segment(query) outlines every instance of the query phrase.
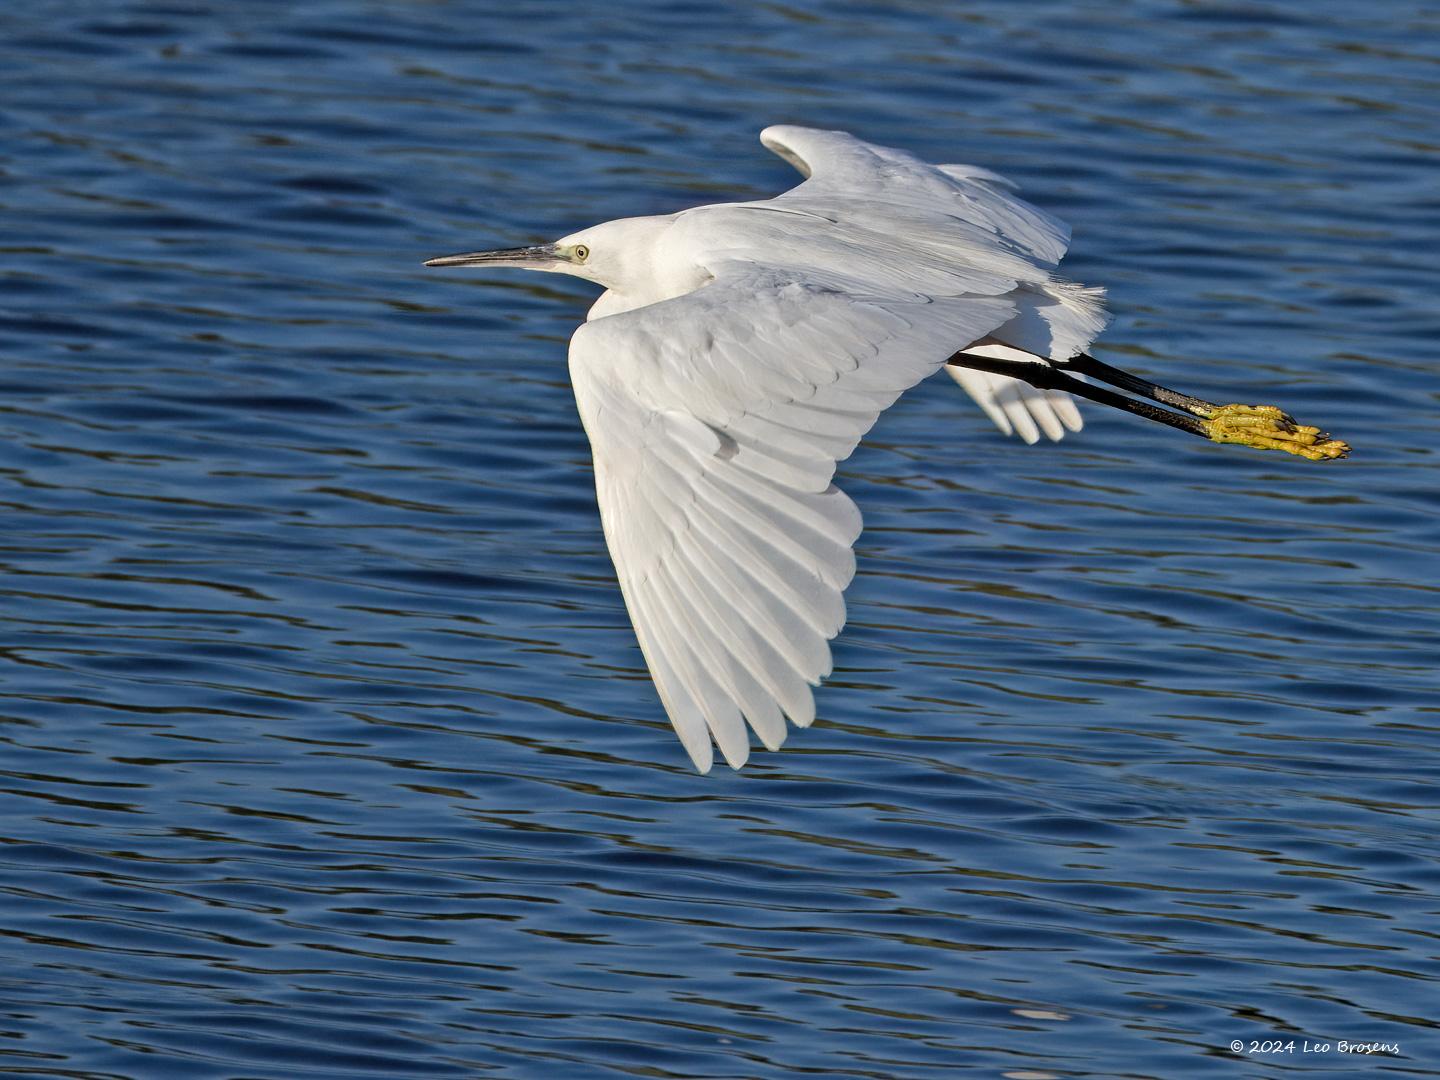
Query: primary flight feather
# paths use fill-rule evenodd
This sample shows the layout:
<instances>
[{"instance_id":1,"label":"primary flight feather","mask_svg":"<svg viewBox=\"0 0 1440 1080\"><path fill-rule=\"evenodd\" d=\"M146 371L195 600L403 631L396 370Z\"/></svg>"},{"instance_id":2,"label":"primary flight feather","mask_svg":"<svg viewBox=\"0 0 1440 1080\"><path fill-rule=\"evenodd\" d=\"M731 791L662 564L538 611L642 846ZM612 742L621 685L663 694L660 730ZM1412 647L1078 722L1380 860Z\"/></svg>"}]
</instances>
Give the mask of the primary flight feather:
<instances>
[{"instance_id":1,"label":"primary flight feather","mask_svg":"<svg viewBox=\"0 0 1440 1080\"><path fill-rule=\"evenodd\" d=\"M1015 197L1008 180L970 165L936 165L843 133L777 125L761 132L761 142L804 173L804 183L771 200L701 206L677 214L610 221L546 245L441 257L427 266L511 265L584 277L606 287L570 343L570 372L580 415L593 449L597 495L604 531L637 637L665 710L697 769L708 772L716 744L732 768L748 760L751 729L769 750L780 747L790 722L807 727L815 717L812 688L831 670L830 640L841 630L862 516L832 481L837 465L900 394L944 365L1001 429L1031 442L1081 429L1079 411L1060 385L1092 397L1116 397L1069 379L1059 369L1080 359L1115 373L1084 353L1106 322L1101 290L1079 286L1054 275L1070 237L1064 224ZM1330 445L1276 411L1225 417L1251 445ZM1216 420L1170 415L1166 422L1221 440ZM1118 384L1169 404L1179 404L1128 383Z\"/></svg>"}]
</instances>

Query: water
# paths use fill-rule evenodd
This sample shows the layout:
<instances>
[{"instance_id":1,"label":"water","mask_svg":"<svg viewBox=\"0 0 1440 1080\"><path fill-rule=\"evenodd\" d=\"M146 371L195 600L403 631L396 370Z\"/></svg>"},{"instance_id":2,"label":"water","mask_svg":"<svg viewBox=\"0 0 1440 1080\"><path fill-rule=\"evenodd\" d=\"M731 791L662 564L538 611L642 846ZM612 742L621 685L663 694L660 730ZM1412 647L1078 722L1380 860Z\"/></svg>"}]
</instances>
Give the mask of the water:
<instances>
[{"instance_id":1,"label":"water","mask_svg":"<svg viewBox=\"0 0 1440 1080\"><path fill-rule=\"evenodd\" d=\"M1435 946L1440 512L1436 470L1437 20L1418 4L691 4L213 3L11 4L0 18L2 665L0 669L0 1072L69 1077L755 1077L1440 1075ZM1351 461L1323 466L1228 448L1090 408L1084 436L1033 450L1001 438L947 379L923 385L887 415L841 475L868 518L847 627L816 726L738 773L693 774L645 678L603 548L563 347L594 291L567 279L422 271L423 256L545 240L599 220L776 192L795 179L754 137L779 120L822 125L1003 171L1076 227L1070 275L1110 286L1117 319L1099 355L1209 397L1279 402L1355 443ZM1340 1040L1396 1044L1384 1059L1340 1053Z\"/></svg>"}]
</instances>

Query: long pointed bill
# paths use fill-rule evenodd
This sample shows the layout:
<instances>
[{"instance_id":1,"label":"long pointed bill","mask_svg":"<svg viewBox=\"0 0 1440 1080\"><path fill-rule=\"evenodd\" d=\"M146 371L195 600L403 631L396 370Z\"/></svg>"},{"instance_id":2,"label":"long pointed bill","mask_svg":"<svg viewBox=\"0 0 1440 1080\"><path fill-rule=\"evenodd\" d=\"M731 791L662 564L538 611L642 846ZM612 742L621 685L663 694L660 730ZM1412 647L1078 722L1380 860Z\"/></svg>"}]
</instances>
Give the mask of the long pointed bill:
<instances>
[{"instance_id":1,"label":"long pointed bill","mask_svg":"<svg viewBox=\"0 0 1440 1080\"><path fill-rule=\"evenodd\" d=\"M530 268L547 268L560 259L559 250L556 244L543 245L454 254L429 259L422 264L428 267L454 267L496 264Z\"/></svg>"},{"instance_id":2,"label":"long pointed bill","mask_svg":"<svg viewBox=\"0 0 1440 1080\"><path fill-rule=\"evenodd\" d=\"M1216 442L1279 450L1311 460L1329 460L1348 456L1350 446L1315 427L1301 425L1276 406L1231 404L1219 405L1165 388L1083 354L1058 362L1001 360L961 351L948 359L949 364L1007 375L1037 387L1064 391L1168 425ZM1069 376L1066 371L1077 372L1181 411L1173 411L1120 395Z\"/></svg>"}]
</instances>

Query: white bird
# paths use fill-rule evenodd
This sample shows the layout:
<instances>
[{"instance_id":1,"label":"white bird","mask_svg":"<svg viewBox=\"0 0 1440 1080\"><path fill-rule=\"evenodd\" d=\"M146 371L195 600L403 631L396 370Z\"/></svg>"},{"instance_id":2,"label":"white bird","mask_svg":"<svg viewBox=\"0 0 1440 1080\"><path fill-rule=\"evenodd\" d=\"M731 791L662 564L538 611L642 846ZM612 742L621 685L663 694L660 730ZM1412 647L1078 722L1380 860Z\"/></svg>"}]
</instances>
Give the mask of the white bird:
<instances>
[{"instance_id":1,"label":"white bird","mask_svg":"<svg viewBox=\"0 0 1440 1080\"><path fill-rule=\"evenodd\" d=\"M1067 226L1011 194L1014 184L980 167L937 164L839 132L772 125L760 141L807 177L799 186L770 200L708 205L673 214L608 221L545 245L444 256L426 266L501 265L580 276L606 288L570 341L570 373L580 415L591 443L601 520L631 620L664 708L697 770L711 769L714 743L734 769L749 758L749 726L772 751L787 737L786 719L803 728L816 717L811 687L831 672L830 642L846 622L842 593L853 576L861 513L831 479L879 414L913 385L945 366L1002 431L1032 442L1081 430L1080 414L1065 389L1213 439L1276 448L1314 458L1344 456L1345 446L1267 406L1219 406L1164 389L1098 362L1084 351L1107 322L1102 291L1055 276L1070 237ZM1107 391L1068 375L1074 370L1186 411L1173 412Z\"/></svg>"}]
</instances>

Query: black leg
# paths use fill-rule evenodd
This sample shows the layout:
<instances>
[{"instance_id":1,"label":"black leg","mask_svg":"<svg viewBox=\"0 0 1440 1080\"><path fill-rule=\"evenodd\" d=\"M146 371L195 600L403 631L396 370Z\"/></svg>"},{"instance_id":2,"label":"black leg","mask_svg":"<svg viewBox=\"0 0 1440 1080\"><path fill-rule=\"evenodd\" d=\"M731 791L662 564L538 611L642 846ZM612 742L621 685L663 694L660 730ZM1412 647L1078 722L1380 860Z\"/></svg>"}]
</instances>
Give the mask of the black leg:
<instances>
[{"instance_id":1,"label":"black leg","mask_svg":"<svg viewBox=\"0 0 1440 1080\"><path fill-rule=\"evenodd\" d=\"M1235 404L1219 405L1173 391L1113 367L1083 353L1066 361L1018 361L984 356L960 350L946 360L951 365L1007 376L1041 389L1062 391L1167 425L1211 441L1284 451L1311 460L1329 460L1346 457L1351 447L1314 427L1300 426L1290 415L1275 407ZM1118 394L1067 374L1069 369L1141 395L1147 399L1185 410L1177 412Z\"/></svg>"},{"instance_id":2,"label":"black leg","mask_svg":"<svg viewBox=\"0 0 1440 1080\"><path fill-rule=\"evenodd\" d=\"M1209 416L1219 405L1166 388L1103 362L1087 354L1081 353L1067 360L1054 362L1061 368L1091 377L1157 402L1203 416Z\"/></svg>"},{"instance_id":3,"label":"black leg","mask_svg":"<svg viewBox=\"0 0 1440 1080\"><path fill-rule=\"evenodd\" d=\"M1210 432L1197 417L1174 412L1138 401L1077 379L1048 363L1000 359L960 351L946 361L951 365L1008 376L1041 389L1060 390L1152 420L1207 439L1211 438ZM1154 400L1164 400L1148 394Z\"/></svg>"}]
</instances>

